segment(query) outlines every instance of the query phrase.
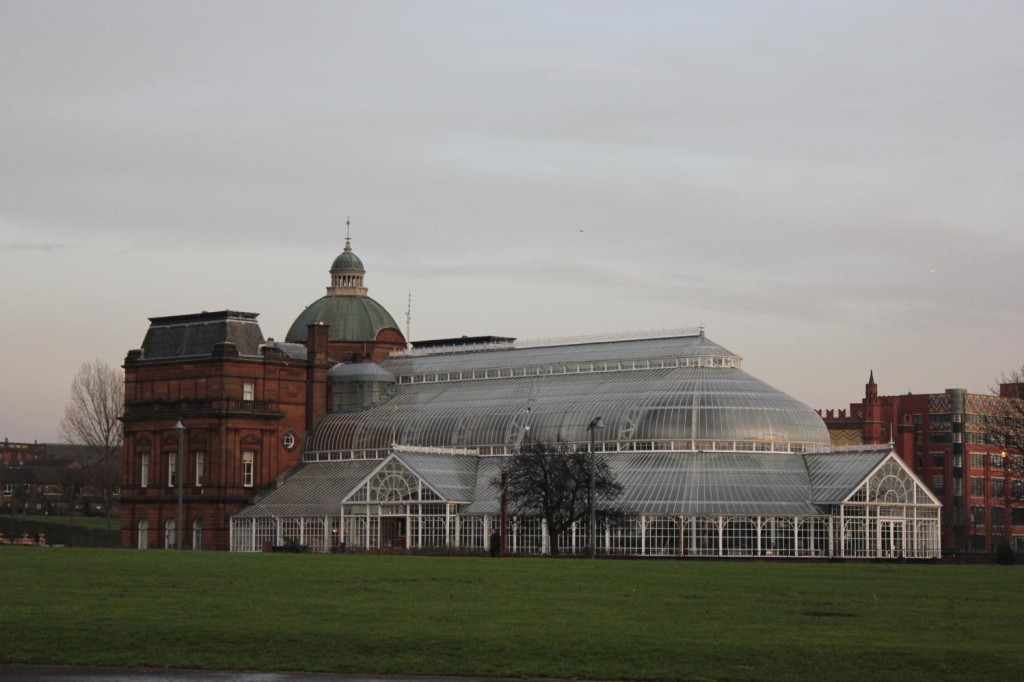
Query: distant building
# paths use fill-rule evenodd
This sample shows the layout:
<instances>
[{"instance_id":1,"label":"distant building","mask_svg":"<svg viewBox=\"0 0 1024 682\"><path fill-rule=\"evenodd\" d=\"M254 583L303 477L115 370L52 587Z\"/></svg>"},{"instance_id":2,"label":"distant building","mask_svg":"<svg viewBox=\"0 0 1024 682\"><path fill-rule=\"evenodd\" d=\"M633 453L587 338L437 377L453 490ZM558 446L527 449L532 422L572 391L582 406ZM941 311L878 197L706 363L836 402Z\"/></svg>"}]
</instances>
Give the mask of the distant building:
<instances>
[{"instance_id":1,"label":"distant building","mask_svg":"<svg viewBox=\"0 0 1024 682\"><path fill-rule=\"evenodd\" d=\"M5 439L0 445L0 505L4 510L32 514L65 514L75 513L104 515L116 511L117 503L116 490L110 489L117 480L111 480L96 462L94 450L86 445L51 443L16 443ZM108 464L114 474L120 465L119 461Z\"/></svg>"},{"instance_id":2,"label":"distant building","mask_svg":"<svg viewBox=\"0 0 1024 682\"><path fill-rule=\"evenodd\" d=\"M985 419L997 409L1001 396L970 393L964 389L948 389L941 393L880 396L872 371L862 401L850 404L849 410L825 410L822 415L834 445L851 446L891 443L898 454L943 502L943 549L948 552L990 552L1008 535L1016 552L1024 552L1024 506L1022 502L1022 483L1013 472L1022 470L1019 453L1005 452L1001 446L985 441Z\"/></svg>"}]
</instances>

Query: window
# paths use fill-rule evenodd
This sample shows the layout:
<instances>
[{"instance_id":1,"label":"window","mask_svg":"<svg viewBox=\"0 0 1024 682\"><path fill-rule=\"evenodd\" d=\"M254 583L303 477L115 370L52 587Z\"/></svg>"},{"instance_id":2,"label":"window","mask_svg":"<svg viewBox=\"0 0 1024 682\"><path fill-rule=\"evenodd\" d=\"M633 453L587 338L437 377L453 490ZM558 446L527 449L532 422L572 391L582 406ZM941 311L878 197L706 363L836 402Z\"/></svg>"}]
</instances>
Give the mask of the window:
<instances>
[{"instance_id":1,"label":"window","mask_svg":"<svg viewBox=\"0 0 1024 682\"><path fill-rule=\"evenodd\" d=\"M293 449L296 443L295 435L293 431L289 430L282 437L282 443L285 449L289 451Z\"/></svg>"},{"instance_id":2,"label":"window","mask_svg":"<svg viewBox=\"0 0 1024 682\"><path fill-rule=\"evenodd\" d=\"M944 465L944 457L942 453L932 453L932 464L933 468L938 469L942 469Z\"/></svg>"},{"instance_id":3,"label":"window","mask_svg":"<svg viewBox=\"0 0 1024 682\"><path fill-rule=\"evenodd\" d=\"M176 453L166 453L167 463L167 487L175 487L176 461Z\"/></svg>"},{"instance_id":4,"label":"window","mask_svg":"<svg viewBox=\"0 0 1024 682\"><path fill-rule=\"evenodd\" d=\"M12 496L13 490L13 483L4 482L3 485L2 492L3 496Z\"/></svg>"},{"instance_id":5,"label":"window","mask_svg":"<svg viewBox=\"0 0 1024 682\"><path fill-rule=\"evenodd\" d=\"M970 455L970 464L971 468L980 469L984 468L984 457L983 453L973 452Z\"/></svg>"},{"instance_id":6,"label":"window","mask_svg":"<svg viewBox=\"0 0 1024 682\"><path fill-rule=\"evenodd\" d=\"M250 402L255 400L255 382L243 382L242 387L242 397L243 401L250 401Z\"/></svg>"},{"instance_id":7,"label":"window","mask_svg":"<svg viewBox=\"0 0 1024 682\"><path fill-rule=\"evenodd\" d=\"M955 497L959 497L963 495L963 478L959 477L954 477L953 482L953 494Z\"/></svg>"},{"instance_id":8,"label":"window","mask_svg":"<svg viewBox=\"0 0 1024 682\"><path fill-rule=\"evenodd\" d=\"M252 487L254 483L254 457L255 453L252 451L244 451L242 454L242 461L243 487Z\"/></svg>"},{"instance_id":9,"label":"window","mask_svg":"<svg viewBox=\"0 0 1024 682\"><path fill-rule=\"evenodd\" d=\"M1014 508L1011 513L1012 525L1015 526L1024 526L1024 508Z\"/></svg>"},{"instance_id":10,"label":"window","mask_svg":"<svg viewBox=\"0 0 1024 682\"><path fill-rule=\"evenodd\" d=\"M944 491L944 477L941 475L934 475L932 478L932 490L937 493L940 493Z\"/></svg>"},{"instance_id":11,"label":"window","mask_svg":"<svg viewBox=\"0 0 1024 682\"><path fill-rule=\"evenodd\" d=\"M999 469L1003 468L1003 457L998 453L994 453L989 455L989 459L990 465L993 469Z\"/></svg>"},{"instance_id":12,"label":"window","mask_svg":"<svg viewBox=\"0 0 1024 682\"><path fill-rule=\"evenodd\" d=\"M148 521L145 519L141 519L138 524L138 532L137 543L138 549L148 549Z\"/></svg>"},{"instance_id":13,"label":"window","mask_svg":"<svg viewBox=\"0 0 1024 682\"><path fill-rule=\"evenodd\" d=\"M195 462L195 487L202 487L204 476L204 452L200 451L194 452Z\"/></svg>"},{"instance_id":14,"label":"window","mask_svg":"<svg viewBox=\"0 0 1024 682\"><path fill-rule=\"evenodd\" d=\"M144 488L148 487L149 471L149 453L142 453L140 456L140 487Z\"/></svg>"},{"instance_id":15,"label":"window","mask_svg":"<svg viewBox=\"0 0 1024 682\"><path fill-rule=\"evenodd\" d=\"M202 539L203 523L201 519L195 519L193 525L192 550L202 550Z\"/></svg>"},{"instance_id":16,"label":"window","mask_svg":"<svg viewBox=\"0 0 1024 682\"><path fill-rule=\"evenodd\" d=\"M914 425L921 425L922 423L922 415L920 414L914 414L912 418L912 421Z\"/></svg>"},{"instance_id":17,"label":"window","mask_svg":"<svg viewBox=\"0 0 1024 682\"><path fill-rule=\"evenodd\" d=\"M971 506L971 523L977 526L985 526L985 507L981 506Z\"/></svg>"},{"instance_id":18,"label":"window","mask_svg":"<svg viewBox=\"0 0 1024 682\"><path fill-rule=\"evenodd\" d=\"M176 537L176 522L172 519L170 519L165 522L165 528L164 549L174 549Z\"/></svg>"},{"instance_id":19,"label":"window","mask_svg":"<svg viewBox=\"0 0 1024 682\"><path fill-rule=\"evenodd\" d=\"M970 495L973 497L984 497L985 495L984 477L970 477Z\"/></svg>"},{"instance_id":20,"label":"window","mask_svg":"<svg viewBox=\"0 0 1024 682\"><path fill-rule=\"evenodd\" d=\"M990 493L993 498L1002 498L1005 494L1005 490L1004 479L1000 478L991 478Z\"/></svg>"},{"instance_id":21,"label":"window","mask_svg":"<svg viewBox=\"0 0 1024 682\"><path fill-rule=\"evenodd\" d=\"M1005 515L1003 507L994 507L990 509L990 521L992 526L995 527L1003 526L1005 523Z\"/></svg>"}]
</instances>

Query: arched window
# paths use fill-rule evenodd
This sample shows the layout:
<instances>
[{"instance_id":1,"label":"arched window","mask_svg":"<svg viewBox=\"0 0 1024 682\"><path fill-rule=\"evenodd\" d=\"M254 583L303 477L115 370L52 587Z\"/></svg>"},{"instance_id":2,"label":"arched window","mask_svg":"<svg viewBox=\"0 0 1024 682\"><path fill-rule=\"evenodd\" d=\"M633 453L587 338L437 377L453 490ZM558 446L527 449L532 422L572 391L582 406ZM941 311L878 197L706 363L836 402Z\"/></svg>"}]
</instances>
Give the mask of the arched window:
<instances>
[{"instance_id":1,"label":"arched window","mask_svg":"<svg viewBox=\"0 0 1024 682\"><path fill-rule=\"evenodd\" d=\"M165 530L164 549L174 549L176 536L176 522L172 519L170 519L165 522Z\"/></svg>"},{"instance_id":2,"label":"arched window","mask_svg":"<svg viewBox=\"0 0 1024 682\"><path fill-rule=\"evenodd\" d=\"M145 519L141 519L138 524L138 534L137 543L138 549L148 549L148 521Z\"/></svg>"},{"instance_id":3,"label":"arched window","mask_svg":"<svg viewBox=\"0 0 1024 682\"><path fill-rule=\"evenodd\" d=\"M202 538L203 524L202 520L198 518L194 520L192 532L193 533L192 542L192 546L193 550L202 550Z\"/></svg>"}]
</instances>

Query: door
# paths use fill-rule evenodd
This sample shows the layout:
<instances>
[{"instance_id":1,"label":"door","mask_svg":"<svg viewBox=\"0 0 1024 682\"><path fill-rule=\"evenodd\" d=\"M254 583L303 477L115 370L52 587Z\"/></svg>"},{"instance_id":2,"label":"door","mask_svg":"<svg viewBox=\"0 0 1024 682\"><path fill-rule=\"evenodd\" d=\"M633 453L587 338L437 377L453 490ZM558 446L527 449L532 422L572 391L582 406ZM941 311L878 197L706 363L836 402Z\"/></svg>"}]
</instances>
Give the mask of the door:
<instances>
[{"instance_id":1,"label":"door","mask_svg":"<svg viewBox=\"0 0 1024 682\"><path fill-rule=\"evenodd\" d=\"M393 548L400 549L406 548L406 519L403 517L383 517L381 520L381 547L385 549Z\"/></svg>"},{"instance_id":2,"label":"door","mask_svg":"<svg viewBox=\"0 0 1024 682\"><path fill-rule=\"evenodd\" d=\"M904 521L894 521L882 520L880 523L880 552L882 557L891 558L898 558L904 555L903 537L904 525Z\"/></svg>"}]
</instances>

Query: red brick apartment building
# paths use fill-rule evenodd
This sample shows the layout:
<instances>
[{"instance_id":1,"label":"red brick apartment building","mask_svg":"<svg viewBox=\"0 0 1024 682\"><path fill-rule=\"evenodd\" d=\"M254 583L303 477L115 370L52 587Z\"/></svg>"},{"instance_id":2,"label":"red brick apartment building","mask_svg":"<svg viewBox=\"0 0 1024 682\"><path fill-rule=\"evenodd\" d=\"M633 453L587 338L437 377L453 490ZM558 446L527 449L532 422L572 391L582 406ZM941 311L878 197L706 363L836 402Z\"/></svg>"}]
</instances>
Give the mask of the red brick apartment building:
<instances>
[{"instance_id":1,"label":"red brick apartment building","mask_svg":"<svg viewBox=\"0 0 1024 682\"><path fill-rule=\"evenodd\" d=\"M327 294L303 309L281 343L264 337L254 313L222 311L152 318L141 348L129 351L125 360L125 449L121 491L122 545L126 547L175 548L178 536L179 494L181 498L181 547L187 549L229 549L229 515L300 460L304 436L331 407L330 369L338 363L375 362L395 349L405 349L405 338L388 312L368 295L362 281L366 271L347 240L343 252L333 261Z\"/></svg>"},{"instance_id":2,"label":"red brick apartment building","mask_svg":"<svg viewBox=\"0 0 1024 682\"><path fill-rule=\"evenodd\" d=\"M1013 395L1018 385L1001 384L1000 396L968 393L965 389L947 389L942 393L880 396L872 371L862 401L850 404L849 410L826 410L823 415L834 445L878 444L891 442L900 456L943 502L943 550L948 553L992 552L1003 538L1009 537L1015 551L1024 552L1024 489L1020 474L1023 469L1021 453L1007 452L999 445L987 442L985 431L986 418L998 409L999 402Z\"/></svg>"}]
</instances>

